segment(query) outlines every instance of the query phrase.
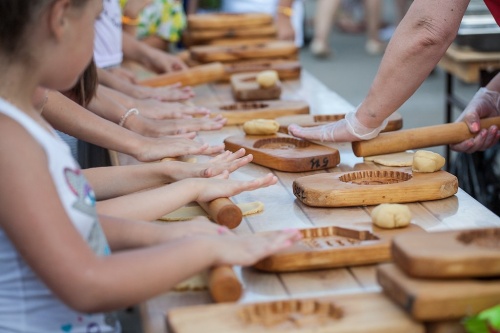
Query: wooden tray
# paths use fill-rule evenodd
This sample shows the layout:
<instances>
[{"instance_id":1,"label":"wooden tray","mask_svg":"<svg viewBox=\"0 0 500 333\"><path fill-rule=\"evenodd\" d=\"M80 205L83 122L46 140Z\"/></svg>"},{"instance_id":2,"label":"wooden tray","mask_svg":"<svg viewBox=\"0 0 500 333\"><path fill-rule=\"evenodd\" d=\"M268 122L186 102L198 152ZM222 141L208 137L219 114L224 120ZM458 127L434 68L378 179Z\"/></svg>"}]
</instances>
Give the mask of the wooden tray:
<instances>
[{"instance_id":1,"label":"wooden tray","mask_svg":"<svg viewBox=\"0 0 500 333\"><path fill-rule=\"evenodd\" d=\"M188 15L187 19L188 25L188 29L244 29L250 27L273 24L273 18L271 15L262 13L245 13L241 14L237 13L217 13L215 14L200 14Z\"/></svg>"},{"instance_id":2,"label":"wooden tray","mask_svg":"<svg viewBox=\"0 0 500 333\"><path fill-rule=\"evenodd\" d=\"M500 303L500 280L488 279L439 280L433 279L419 279L407 277L395 264L382 264L377 267L377 282L382 286L384 293L397 303L415 319L425 321L437 321L462 318L465 316L474 315L481 311Z\"/></svg>"},{"instance_id":3,"label":"wooden tray","mask_svg":"<svg viewBox=\"0 0 500 333\"><path fill-rule=\"evenodd\" d=\"M255 60L249 60L230 63L224 63L225 73L223 80L229 81L232 74L247 72L258 72L266 70L275 70L278 74L280 80L292 79L296 79L300 77L301 69L300 61L292 60L270 59L266 60L259 59Z\"/></svg>"},{"instance_id":4,"label":"wooden tray","mask_svg":"<svg viewBox=\"0 0 500 333\"><path fill-rule=\"evenodd\" d=\"M227 119L227 125L239 125L249 120L256 119L274 119L279 116L295 114L305 114L309 113L309 107L306 102L300 101L281 100L279 101L268 101L240 102L211 105L204 105L212 111L210 115L215 116L220 114Z\"/></svg>"},{"instance_id":5,"label":"wooden tray","mask_svg":"<svg viewBox=\"0 0 500 333\"><path fill-rule=\"evenodd\" d=\"M280 125L279 131L283 133L288 134L288 126L293 123L294 123L303 127L309 127L318 126L338 121L344 118L346 114L323 114L319 115L306 115L288 116L277 118L276 120ZM402 115L396 112L389 116L387 126L381 132L395 131L401 129L403 126L403 120Z\"/></svg>"},{"instance_id":6,"label":"wooden tray","mask_svg":"<svg viewBox=\"0 0 500 333\"><path fill-rule=\"evenodd\" d=\"M336 226L322 227L300 230L304 238L290 248L270 256L256 263L254 267L263 271L276 272L285 272L339 267L372 264L391 260L390 248L392 237L403 233L410 238L417 232L424 233L423 229L413 223L405 228L389 229L383 229L373 226L373 231L350 229ZM367 223L369 229L372 223Z\"/></svg>"},{"instance_id":7,"label":"wooden tray","mask_svg":"<svg viewBox=\"0 0 500 333\"><path fill-rule=\"evenodd\" d=\"M253 158L252 162L261 165L277 170L291 172L303 172L324 169L334 167L340 163L340 155L337 149L319 145L279 133L275 135L260 136L262 135L230 136L224 140L226 149L234 152L241 148L245 148L246 152L253 154Z\"/></svg>"},{"instance_id":8,"label":"wooden tray","mask_svg":"<svg viewBox=\"0 0 500 333\"><path fill-rule=\"evenodd\" d=\"M394 239L392 251L395 262L408 276L428 278L462 278L473 277L500 276L500 228L481 229L440 232L416 235L400 235Z\"/></svg>"},{"instance_id":9,"label":"wooden tray","mask_svg":"<svg viewBox=\"0 0 500 333\"><path fill-rule=\"evenodd\" d=\"M215 39L224 38L268 38L272 38L276 37L277 31L276 27L273 25L263 25L265 26L250 27L243 29L232 29L232 28L212 30L188 30L183 34L183 38L186 38L191 46L193 44L209 42Z\"/></svg>"},{"instance_id":10,"label":"wooden tray","mask_svg":"<svg viewBox=\"0 0 500 333\"><path fill-rule=\"evenodd\" d=\"M373 205L384 203L401 203L442 199L454 195L458 190L458 181L455 176L445 171L439 171L431 173L413 173L407 168L388 169L325 173L297 178L293 184L293 191L296 197L306 205L318 207L339 207Z\"/></svg>"},{"instance_id":11,"label":"wooden tray","mask_svg":"<svg viewBox=\"0 0 500 333\"><path fill-rule=\"evenodd\" d=\"M379 293L365 293L361 294L342 295L310 299L277 301L265 303L243 304L221 304L203 305L178 308L170 311L167 316L167 323L169 330L176 333L224 332L253 332L257 333L266 332L283 332L324 333L328 332L343 333L424 333L423 325L412 320L402 311L389 300Z\"/></svg>"},{"instance_id":12,"label":"wooden tray","mask_svg":"<svg viewBox=\"0 0 500 333\"><path fill-rule=\"evenodd\" d=\"M204 63L209 62L214 62L219 61L223 62L244 60L249 59L267 59L285 57L296 57L298 53L298 49L293 42L285 41L275 41L266 43L250 45L220 46L214 45L190 47L191 56L194 60L199 61Z\"/></svg>"},{"instance_id":13,"label":"wooden tray","mask_svg":"<svg viewBox=\"0 0 500 333\"><path fill-rule=\"evenodd\" d=\"M233 95L234 98L239 101L271 100L275 100L280 98L281 92L281 82L278 80L274 86L266 88L262 88L256 80L257 74L259 73L240 73L232 76L230 81Z\"/></svg>"}]
</instances>

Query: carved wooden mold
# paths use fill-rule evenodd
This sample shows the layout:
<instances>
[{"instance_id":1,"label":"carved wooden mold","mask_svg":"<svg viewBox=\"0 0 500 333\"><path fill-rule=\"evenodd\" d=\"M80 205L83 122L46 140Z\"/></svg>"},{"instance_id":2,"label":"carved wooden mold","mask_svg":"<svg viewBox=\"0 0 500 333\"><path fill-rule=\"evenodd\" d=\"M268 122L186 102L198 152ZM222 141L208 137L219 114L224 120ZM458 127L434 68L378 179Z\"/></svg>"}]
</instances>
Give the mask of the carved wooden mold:
<instances>
[{"instance_id":1,"label":"carved wooden mold","mask_svg":"<svg viewBox=\"0 0 500 333\"><path fill-rule=\"evenodd\" d=\"M444 171L429 173L412 173L409 168L388 169L342 172L334 172L326 174L320 174L296 178L293 184L293 194L306 205L318 207L341 207L371 205L375 205L383 203L401 203L442 199L454 195L458 190L458 181L456 177Z\"/></svg>"},{"instance_id":2,"label":"carved wooden mold","mask_svg":"<svg viewBox=\"0 0 500 333\"><path fill-rule=\"evenodd\" d=\"M408 228L387 230L374 227L374 231L353 229L335 226L321 227L300 230L303 238L291 247L263 259L253 266L258 269L264 271L277 272L296 271L359 265L382 262L391 259L390 242L393 236L402 232L417 231L423 232L417 225L411 224ZM372 224L368 222L367 226Z\"/></svg>"}]
</instances>

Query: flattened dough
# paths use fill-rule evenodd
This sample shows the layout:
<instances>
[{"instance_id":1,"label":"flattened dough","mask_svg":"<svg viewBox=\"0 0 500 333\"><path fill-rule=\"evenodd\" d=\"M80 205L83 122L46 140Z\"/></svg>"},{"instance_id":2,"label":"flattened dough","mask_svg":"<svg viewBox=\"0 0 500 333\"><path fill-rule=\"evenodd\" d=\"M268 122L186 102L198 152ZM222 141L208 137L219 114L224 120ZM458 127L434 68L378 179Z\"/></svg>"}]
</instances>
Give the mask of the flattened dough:
<instances>
[{"instance_id":1,"label":"flattened dough","mask_svg":"<svg viewBox=\"0 0 500 333\"><path fill-rule=\"evenodd\" d=\"M410 224L411 218L411 211L407 205L399 204L391 204L387 203L385 204L381 204L374 208L371 214L372 220L375 225L381 228L389 229L406 227Z\"/></svg>"},{"instance_id":2,"label":"flattened dough","mask_svg":"<svg viewBox=\"0 0 500 333\"><path fill-rule=\"evenodd\" d=\"M208 288L208 279L209 279L208 275L208 271L204 271L187 279L187 280L183 281L176 285L173 289L175 291L196 291L207 290Z\"/></svg>"},{"instance_id":3,"label":"flattened dough","mask_svg":"<svg viewBox=\"0 0 500 333\"><path fill-rule=\"evenodd\" d=\"M274 120L270 119L255 119L248 121L243 124L243 129L246 134L253 135L269 135L277 133L279 129L279 123Z\"/></svg>"},{"instance_id":4,"label":"flattened dough","mask_svg":"<svg viewBox=\"0 0 500 333\"><path fill-rule=\"evenodd\" d=\"M182 221L189 220L197 216L207 216L207 213L199 206L190 206L186 207L183 207L160 218L159 220L164 221L171 221L169 222L178 221ZM245 216L258 213L263 211L264 207L264 203L256 201L258 202L242 203L236 205L241 209L243 216Z\"/></svg>"},{"instance_id":5,"label":"flattened dough","mask_svg":"<svg viewBox=\"0 0 500 333\"><path fill-rule=\"evenodd\" d=\"M364 157L364 161L371 161L375 163L387 166L399 167L412 166L413 160L414 152L407 151L407 152L392 153L392 154L377 155Z\"/></svg>"}]
</instances>

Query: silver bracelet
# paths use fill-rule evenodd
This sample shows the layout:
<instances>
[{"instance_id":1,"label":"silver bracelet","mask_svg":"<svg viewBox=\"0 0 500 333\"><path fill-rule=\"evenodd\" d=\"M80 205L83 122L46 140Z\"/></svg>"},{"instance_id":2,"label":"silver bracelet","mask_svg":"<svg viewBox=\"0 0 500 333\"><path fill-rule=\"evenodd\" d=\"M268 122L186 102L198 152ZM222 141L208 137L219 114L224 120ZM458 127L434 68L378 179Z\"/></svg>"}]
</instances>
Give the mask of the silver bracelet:
<instances>
[{"instance_id":1,"label":"silver bracelet","mask_svg":"<svg viewBox=\"0 0 500 333\"><path fill-rule=\"evenodd\" d=\"M134 114L137 115L139 114L139 110L136 108L131 108L122 116L119 122L119 126L123 126L125 122L128 118L129 117Z\"/></svg>"}]
</instances>

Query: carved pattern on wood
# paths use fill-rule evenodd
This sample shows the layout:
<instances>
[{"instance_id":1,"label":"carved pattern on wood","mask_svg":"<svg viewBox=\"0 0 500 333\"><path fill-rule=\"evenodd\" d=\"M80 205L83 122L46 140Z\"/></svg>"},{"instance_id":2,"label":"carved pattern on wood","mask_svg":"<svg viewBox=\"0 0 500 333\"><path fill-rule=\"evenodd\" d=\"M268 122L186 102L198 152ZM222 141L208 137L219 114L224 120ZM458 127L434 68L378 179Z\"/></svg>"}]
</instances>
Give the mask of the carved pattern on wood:
<instances>
[{"instance_id":1,"label":"carved pattern on wood","mask_svg":"<svg viewBox=\"0 0 500 333\"><path fill-rule=\"evenodd\" d=\"M305 148L310 146L309 142L303 140L292 138L287 138L281 137L283 138L272 138L262 139L255 142L253 147L261 149L288 149Z\"/></svg>"},{"instance_id":2,"label":"carved pattern on wood","mask_svg":"<svg viewBox=\"0 0 500 333\"><path fill-rule=\"evenodd\" d=\"M280 325L280 328L318 327L329 321L340 320L343 316L343 312L341 308L330 302L322 302L314 300L286 300L267 303L254 304L243 307L238 313L241 320L248 325L261 325L267 327L276 326Z\"/></svg>"},{"instance_id":3,"label":"carved pattern on wood","mask_svg":"<svg viewBox=\"0 0 500 333\"><path fill-rule=\"evenodd\" d=\"M399 171L381 170L365 170L363 171L353 172L345 174L339 177L342 182L355 184L358 185L382 185L389 184L398 183L410 180L412 177L411 173L403 172Z\"/></svg>"},{"instance_id":4,"label":"carved pattern on wood","mask_svg":"<svg viewBox=\"0 0 500 333\"><path fill-rule=\"evenodd\" d=\"M466 245L476 246L494 249L500 249L500 228L493 228L491 229L473 230L460 233L457 237L458 241Z\"/></svg>"}]
</instances>

